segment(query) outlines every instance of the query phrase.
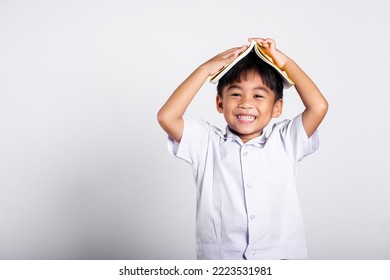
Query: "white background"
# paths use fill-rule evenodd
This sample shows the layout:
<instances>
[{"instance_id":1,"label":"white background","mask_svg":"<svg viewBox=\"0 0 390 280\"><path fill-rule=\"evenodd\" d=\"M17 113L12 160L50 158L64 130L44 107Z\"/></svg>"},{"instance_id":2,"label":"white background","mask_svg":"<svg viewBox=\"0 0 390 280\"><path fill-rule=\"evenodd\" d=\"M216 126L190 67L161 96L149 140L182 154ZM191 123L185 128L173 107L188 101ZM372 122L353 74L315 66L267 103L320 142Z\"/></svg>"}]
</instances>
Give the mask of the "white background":
<instances>
[{"instance_id":1,"label":"white background","mask_svg":"<svg viewBox=\"0 0 390 280\"><path fill-rule=\"evenodd\" d=\"M389 43L390 5L387 0L337 1L248 1L188 1L84 0L54 1L0 0L0 259L195 259L195 190L190 166L168 155L165 134L157 124L156 113L177 85L200 64L225 49L244 44L249 36L274 37L279 48L291 57L312 77L329 101L330 110L320 129L320 150L301 162L298 175L298 190L306 225L310 259L390 259L390 150L388 146L390 97L388 70L390 63ZM205 84L188 111L188 115L206 119L223 128L225 120L215 111L215 85ZM285 91L285 105L282 119L293 117L303 109L294 89Z\"/></svg>"}]
</instances>

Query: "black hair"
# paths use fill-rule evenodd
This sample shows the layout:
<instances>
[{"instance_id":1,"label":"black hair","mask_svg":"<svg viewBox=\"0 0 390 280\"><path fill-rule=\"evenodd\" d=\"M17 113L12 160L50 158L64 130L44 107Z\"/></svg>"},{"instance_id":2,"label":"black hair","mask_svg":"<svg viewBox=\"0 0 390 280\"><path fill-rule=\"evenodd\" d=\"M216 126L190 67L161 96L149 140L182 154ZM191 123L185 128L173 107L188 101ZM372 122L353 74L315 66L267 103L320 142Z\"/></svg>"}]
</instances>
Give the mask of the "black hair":
<instances>
[{"instance_id":1,"label":"black hair","mask_svg":"<svg viewBox=\"0 0 390 280\"><path fill-rule=\"evenodd\" d=\"M234 83L239 82L243 79L247 79L248 74L254 73L259 74L264 84L274 92L275 96L275 102L278 100L283 98L283 79L277 71L273 67L269 65L258 57L252 50L249 54L242 59L221 78L218 83L217 88L217 92L218 96L222 97L222 92L225 87Z\"/></svg>"}]
</instances>

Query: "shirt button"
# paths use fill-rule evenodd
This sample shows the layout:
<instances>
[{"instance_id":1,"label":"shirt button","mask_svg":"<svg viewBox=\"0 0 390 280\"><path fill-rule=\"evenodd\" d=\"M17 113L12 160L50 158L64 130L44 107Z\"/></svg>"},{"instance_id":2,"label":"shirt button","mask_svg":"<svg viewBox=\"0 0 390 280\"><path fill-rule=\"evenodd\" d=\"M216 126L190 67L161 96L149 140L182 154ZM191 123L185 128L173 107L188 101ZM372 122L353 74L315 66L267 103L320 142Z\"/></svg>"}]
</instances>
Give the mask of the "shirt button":
<instances>
[{"instance_id":1,"label":"shirt button","mask_svg":"<svg viewBox=\"0 0 390 280\"><path fill-rule=\"evenodd\" d=\"M242 152L244 153L241 155L246 156L249 154L247 152Z\"/></svg>"},{"instance_id":2,"label":"shirt button","mask_svg":"<svg viewBox=\"0 0 390 280\"><path fill-rule=\"evenodd\" d=\"M251 188L252 186L251 182L250 184L249 182L246 186L248 187L246 188Z\"/></svg>"},{"instance_id":3,"label":"shirt button","mask_svg":"<svg viewBox=\"0 0 390 280\"><path fill-rule=\"evenodd\" d=\"M257 250L253 250L252 253L253 256L255 256L257 252L255 251Z\"/></svg>"},{"instance_id":4,"label":"shirt button","mask_svg":"<svg viewBox=\"0 0 390 280\"><path fill-rule=\"evenodd\" d=\"M250 217L251 220L254 220L256 216L252 214Z\"/></svg>"}]
</instances>

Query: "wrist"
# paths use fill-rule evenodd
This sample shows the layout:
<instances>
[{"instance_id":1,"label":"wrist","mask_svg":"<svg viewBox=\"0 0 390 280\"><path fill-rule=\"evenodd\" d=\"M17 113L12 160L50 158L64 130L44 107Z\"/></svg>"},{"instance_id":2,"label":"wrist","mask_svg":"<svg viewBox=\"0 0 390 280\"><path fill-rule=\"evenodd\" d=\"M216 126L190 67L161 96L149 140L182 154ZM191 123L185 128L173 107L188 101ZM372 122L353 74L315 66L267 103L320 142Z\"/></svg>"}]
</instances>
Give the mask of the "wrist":
<instances>
[{"instance_id":1,"label":"wrist","mask_svg":"<svg viewBox=\"0 0 390 280\"><path fill-rule=\"evenodd\" d=\"M290 64L295 63L293 60L287 57L286 61L285 61L282 66L281 68L280 66L281 70L286 71L286 70Z\"/></svg>"},{"instance_id":2,"label":"wrist","mask_svg":"<svg viewBox=\"0 0 390 280\"><path fill-rule=\"evenodd\" d=\"M211 71L208 66L207 68L207 63L204 63L200 65L196 70L199 74L207 77L212 75Z\"/></svg>"}]
</instances>

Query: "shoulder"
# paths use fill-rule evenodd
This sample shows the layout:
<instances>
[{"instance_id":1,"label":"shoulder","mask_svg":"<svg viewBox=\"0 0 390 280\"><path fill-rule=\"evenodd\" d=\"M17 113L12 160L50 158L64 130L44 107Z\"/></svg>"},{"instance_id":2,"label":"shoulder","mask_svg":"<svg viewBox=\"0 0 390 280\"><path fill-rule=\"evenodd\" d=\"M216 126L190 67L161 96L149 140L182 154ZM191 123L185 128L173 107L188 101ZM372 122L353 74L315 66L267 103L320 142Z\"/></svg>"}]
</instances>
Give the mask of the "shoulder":
<instances>
[{"instance_id":1,"label":"shoulder","mask_svg":"<svg viewBox=\"0 0 390 280\"><path fill-rule=\"evenodd\" d=\"M215 148L218 141L219 136L221 132L218 128L212 125L206 121L187 117L183 117L184 122L184 126L183 133L180 143L176 142L172 138L168 138L168 148L171 154L186 161L192 165L194 169L198 169L206 162L207 156L211 150Z\"/></svg>"},{"instance_id":2,"label":"shoulder","mask_svg":"<svg viewBox=\"0 0 390 280\"><path fill-rule=\"evenodd\" d=\"M184 132L190 140L191 138L190 139L191 134L203 134L203 136L211 135L214 136L223 137L224 133L217 127L211 124L207 121L202 119L197 119L189 117L183 117L184 125Z\"/></svg>"},{"instance_id":3,"label":"shoulder","mask_svg":"<svg viewBox=\"0 0 390 280\"><path fill-rule=\"evenodd\" d=\"M282 121L275 123L272 127L271 135L277 133L283 136L287 136L291 134L298 136L304 139L308 139L303 126L302 118L302 114L300 114L291 119L286 119Z\"/></svg>"},{"instance_id":4,"label":"shoulder","mask_svg":"<svg viewBox=\"0 0 390 280\"><path fill-rule=\"evenodd\" d=\"M302 114L300 114L295 117L291 119L284 120L274 124L272 130L268 139L270 143L278 143L283 146L288 155L292 158L294 162L299 161L304 157L312 153L319 148L319 140L317 131L309 138L306 133L302 121Z\"/></svg>"},{"instance_id":5,"label":"shoulder","mask_svg":"<svg viewBox=\"0 0 390 280\"><path fill-rule=\"evenodd\" d=\"M296 116L292 119L285 119L281 121L277 122L273 125L272 130L276 129L280 129L287 126L292 125L294 123L296 125L302 125L302 113Z\"/></svg>"}]
</instances>

